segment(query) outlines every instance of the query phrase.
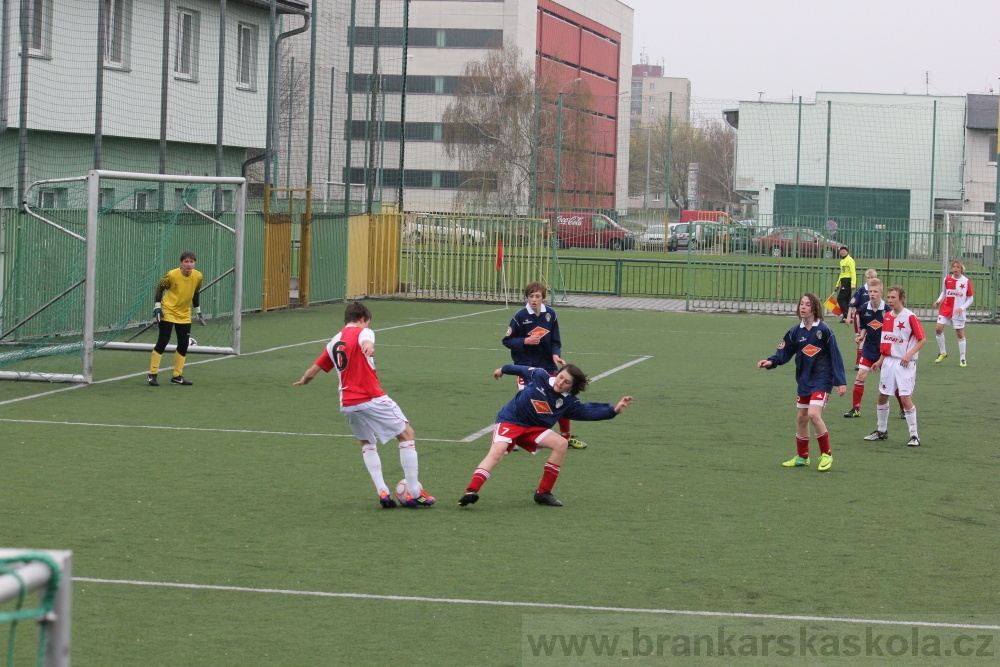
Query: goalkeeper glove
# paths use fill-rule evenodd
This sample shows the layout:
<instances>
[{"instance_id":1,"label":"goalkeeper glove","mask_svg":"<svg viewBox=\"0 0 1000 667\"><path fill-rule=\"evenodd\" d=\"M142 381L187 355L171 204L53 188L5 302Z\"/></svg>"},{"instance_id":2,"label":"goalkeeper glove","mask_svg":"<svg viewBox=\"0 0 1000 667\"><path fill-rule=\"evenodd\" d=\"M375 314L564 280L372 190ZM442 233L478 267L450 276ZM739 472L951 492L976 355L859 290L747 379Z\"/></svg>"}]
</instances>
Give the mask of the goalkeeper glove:
<instances>
[{"instance_id":1,"label":"goalkeeper glove","mask_svg":"<svg viewBox=\"0 0 1000 667\"><path fill-rule=\"evenodd\" d=\"M157 323L161 322L163 315L161 304L158 302L154 304L153 317Z\"/></svg>"},{"instance_id":2,"label":"goalkeeper glove","mask_svg":"<svg viewBox=\"0 0 1000 667\"><path fill-rule=\"evenodd\" d=\"M195 312L198 323L202 326L208 326L200 311L200 307L196 307Z\"/></svg>"}]
</instances>

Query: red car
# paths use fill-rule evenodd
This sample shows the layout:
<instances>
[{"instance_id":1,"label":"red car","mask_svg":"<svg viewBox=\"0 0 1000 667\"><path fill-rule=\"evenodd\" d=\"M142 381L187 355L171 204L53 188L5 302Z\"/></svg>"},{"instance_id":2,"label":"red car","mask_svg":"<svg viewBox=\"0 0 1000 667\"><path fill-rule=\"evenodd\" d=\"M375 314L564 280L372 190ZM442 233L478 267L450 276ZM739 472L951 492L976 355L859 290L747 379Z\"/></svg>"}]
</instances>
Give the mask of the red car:
<instances>
[{"instance_id":1,"label":"red car","mask_svg":"<svg viewBox=\"0 0 1000 667\"><path fill-rule=\"evenodd\" d=\"M800 257L815 257L832 258L838 255L840 244L830 240L818 232L812 230L792 229L790 230L775 230L771 233L757 238L755 243L762 254L769 254L775 257L785 256Z\"/></svg>"}]
</instances>

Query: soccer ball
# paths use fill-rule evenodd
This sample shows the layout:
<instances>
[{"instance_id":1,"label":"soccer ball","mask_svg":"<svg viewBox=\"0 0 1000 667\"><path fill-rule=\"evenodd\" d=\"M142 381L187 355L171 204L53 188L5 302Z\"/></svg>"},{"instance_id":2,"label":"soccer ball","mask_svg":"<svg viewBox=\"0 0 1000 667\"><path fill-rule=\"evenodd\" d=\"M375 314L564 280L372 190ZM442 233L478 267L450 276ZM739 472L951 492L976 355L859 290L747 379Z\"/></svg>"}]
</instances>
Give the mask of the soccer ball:
<instances>
[{"instance_id":1,"label":"soccer ball","mask_svg":"<svg viewBox=\"0 0 1000 667\"><path fill-rule=\"evenodd\" d=\"M408 489L405 478L396 484L395 490L395 494L396 498L400 505L405 506Z\"/></svg>"}]
</instances>

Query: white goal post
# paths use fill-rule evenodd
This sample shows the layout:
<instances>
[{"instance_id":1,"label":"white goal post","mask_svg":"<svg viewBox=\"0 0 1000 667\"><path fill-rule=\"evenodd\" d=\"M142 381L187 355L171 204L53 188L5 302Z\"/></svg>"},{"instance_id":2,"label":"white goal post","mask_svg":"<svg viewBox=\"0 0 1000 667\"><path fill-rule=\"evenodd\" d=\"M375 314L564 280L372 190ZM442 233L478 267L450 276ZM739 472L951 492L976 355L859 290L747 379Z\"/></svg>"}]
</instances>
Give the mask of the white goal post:
<instances>
[{"instance_id":1,"label":"white goal post","mask_svg":"<svg viewBox=\"0 0 1000 667\"><path fill-rule=\"evenodd\" d=\"M41 616L37 616L42 610L30 610L24 613L25 617L38 622L45 630L44 667L68 667L70 663L71 627L72 551L52 550L33 550L0 548L0 561L11 574L0 574L0 605L15 600L23 593L46 592L51 608ZM52 585L57 586L54 591L49 590Z\"/></svg>"},{"instance_id":2,"label":"white goal post","mask_svg":"<svg viewBox=\"0 0 1000 667\"><path fill-rule=\"evenodd\" d=\"M91 383L93 378L94 349L153 350L154 344L109 340L97 340L95 325L97 302L98 222L101 214L102 180L146 182L160 184L161 192L165 183L201 186L236 186L236 194L232 203L235 221L232 227L184 202L183 211L207 220L233 236L233 263L227 270L203 287L203 291L218 281L231 275L233 280L231 345L192 345L187 352L194 354L238 355L240 351L244 239L247 188L245 178L155 174L104 170L90 170L86 176L35 181L28 189L52 187L85 181L86 191L86 225L83 237L46 216L51 208L34 207L27 201L23 202L25 214L84 244L85 264L82 278L74 286L57 296L24 319L19 326L83 283L83 320L75 331L83 336L81 342L53 346L39 352L38 356L82 351L82 368L80 373L41 373L30 371L0 371L0 380ZM170 345L167 350L173 350L176 346Z\"/></svg>"},{"instance_id":3,"label":"white goal post","mask_svg":"<svg viewBox=\"0 0 1000 667\"><path fill-rule=\"evenodd\" d=\"M950 241L956 219L970 218L975 219L979 228L973 231L963 230L975 236L977 248L970 248L974 253L982 253L985 245L984 238L992 237L992 245L996 253L996 214L992 212L977 212L944 210L944 234L941 253L942 261L942 275L947 276L951 271ZM964 248L960 251L969 252L969 248Z\"/></svg>"}]
</instances>

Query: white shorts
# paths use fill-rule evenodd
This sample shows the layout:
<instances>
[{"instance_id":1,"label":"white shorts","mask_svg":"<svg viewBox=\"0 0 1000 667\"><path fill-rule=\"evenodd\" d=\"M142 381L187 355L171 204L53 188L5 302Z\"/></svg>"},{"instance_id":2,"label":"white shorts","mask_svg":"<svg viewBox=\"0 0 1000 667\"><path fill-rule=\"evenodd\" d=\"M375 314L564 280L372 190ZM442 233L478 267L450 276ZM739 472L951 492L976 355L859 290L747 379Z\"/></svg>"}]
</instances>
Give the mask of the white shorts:
<instances>
[{"instance_id":1,"label":"white shorts","mask_svg":"<svg viewBox=\"0 0 1000 667\"><path fill-rule=\"evenodd\" d=\"M408 421L397 404L386 395L371 400L365 403L341 409L352 431L359 441L375 444L376 438L384 444L397 437L404 432Z\"/></svg>"},{"instance_id":2,"label":"white shorts","mask_svg":"<svg viewBox=\"0 0 1000 667\"><path fill-rule=\"evenodd\" d=\"M914 390L917 365L916 361L911 360L907 366L902 366L899 358L887 357L883 361L879 386L879 393L886 395L893 395L898 392L900 396L911 396Z\"/></svg>"},{"instance_id":3,"label":"white shorts","mask_svg":"<svg viewBox=\"0 0 1000 667\"><path fill-rule=\"evenodd\" d=\"M964 329L966 324L966 319L964 311L962 314L950 318L942 315L939 315L937 319L937 324L940 325L952 324L954 329Z\"/></svg>"}]
</instances>

